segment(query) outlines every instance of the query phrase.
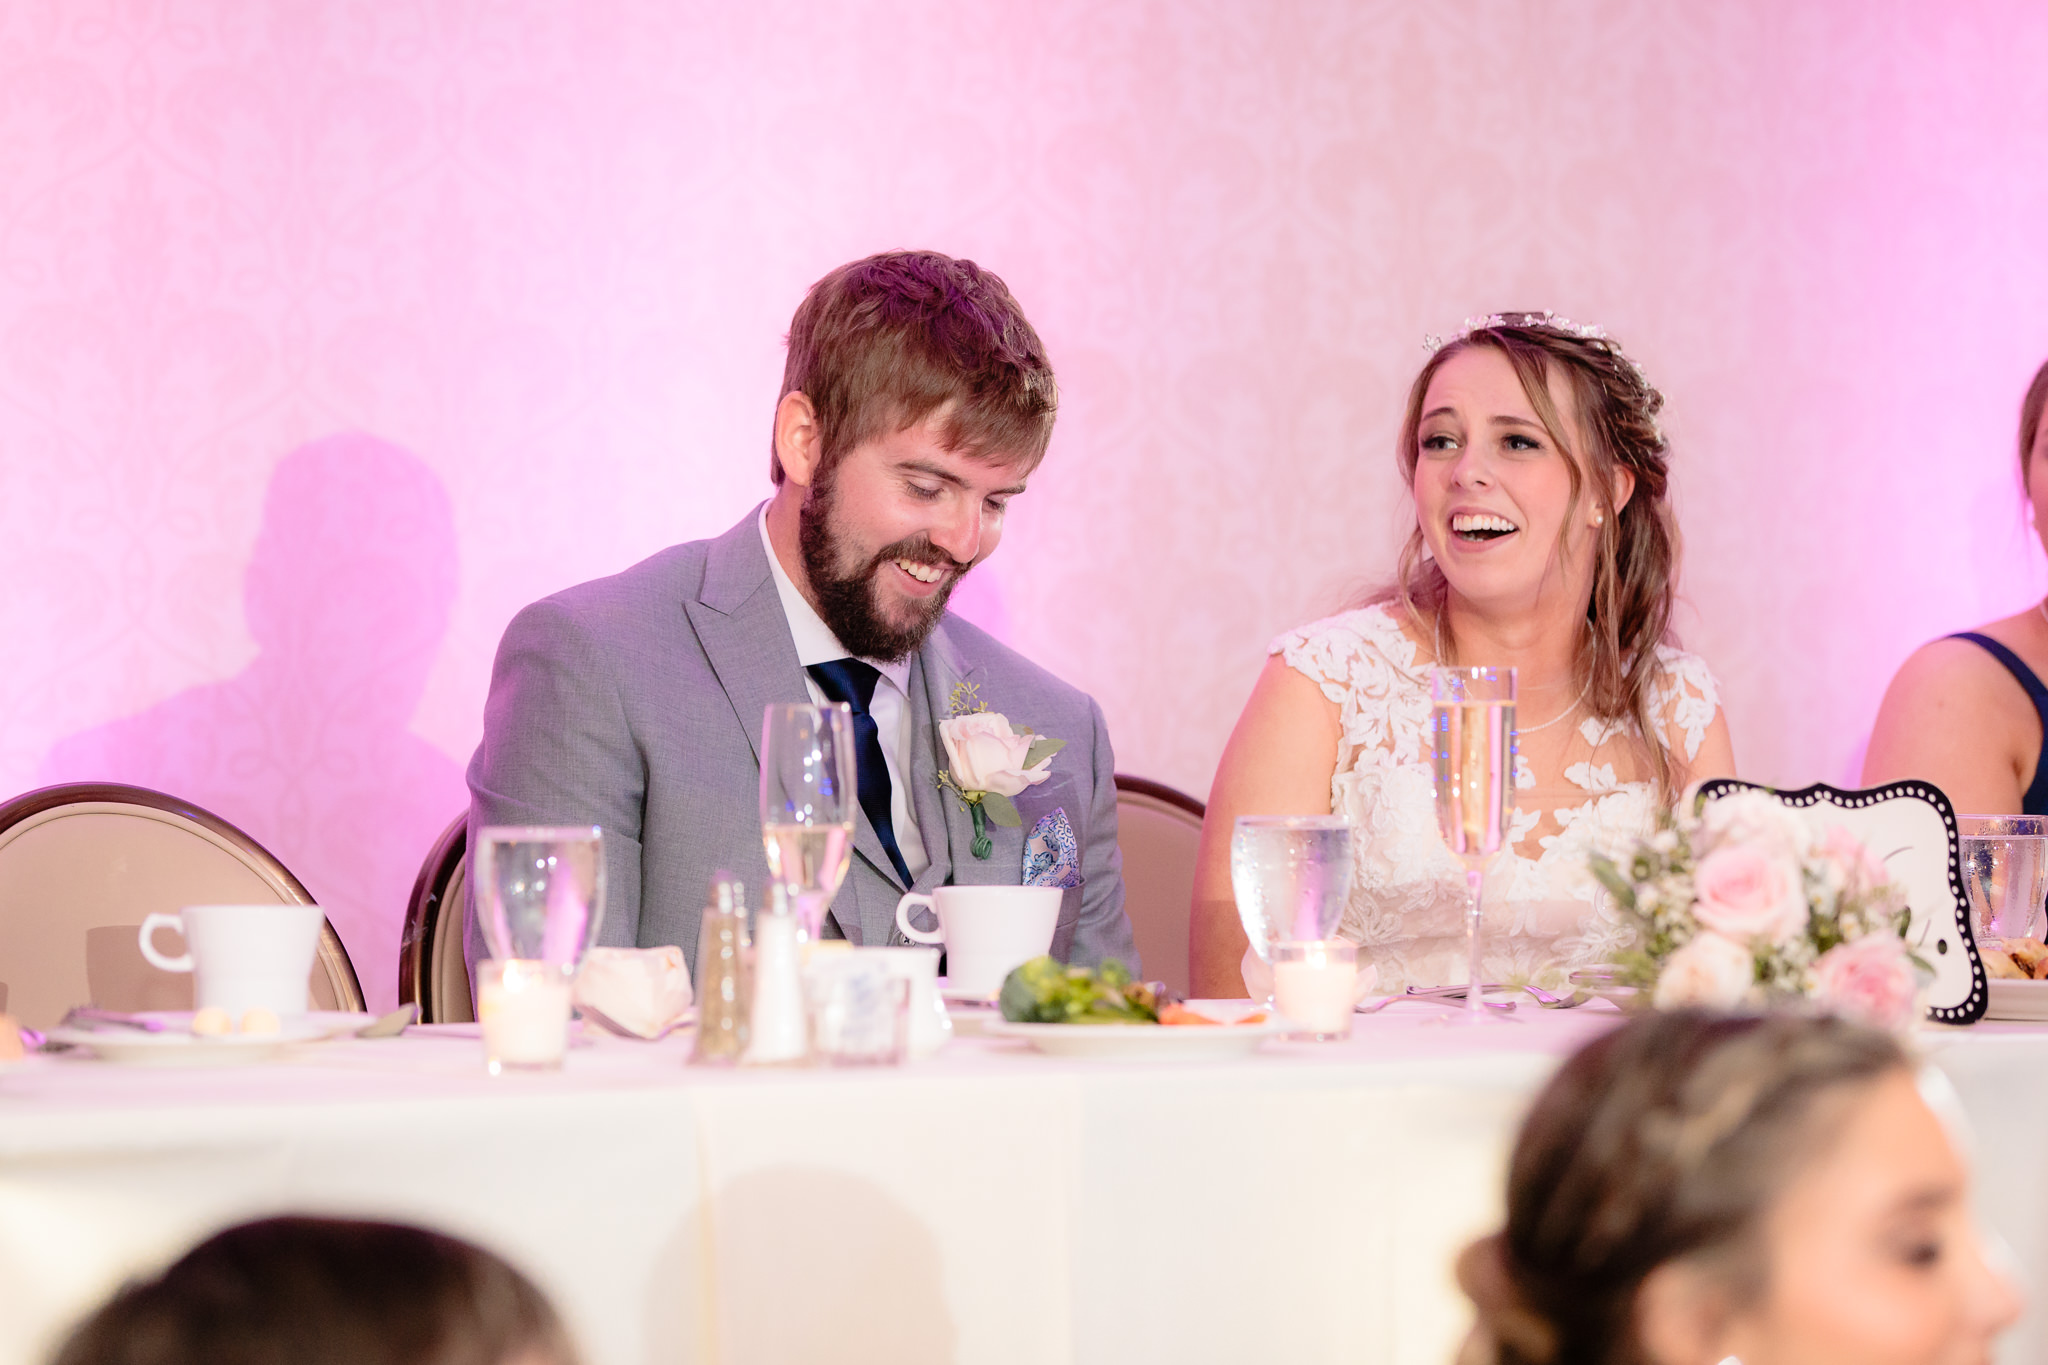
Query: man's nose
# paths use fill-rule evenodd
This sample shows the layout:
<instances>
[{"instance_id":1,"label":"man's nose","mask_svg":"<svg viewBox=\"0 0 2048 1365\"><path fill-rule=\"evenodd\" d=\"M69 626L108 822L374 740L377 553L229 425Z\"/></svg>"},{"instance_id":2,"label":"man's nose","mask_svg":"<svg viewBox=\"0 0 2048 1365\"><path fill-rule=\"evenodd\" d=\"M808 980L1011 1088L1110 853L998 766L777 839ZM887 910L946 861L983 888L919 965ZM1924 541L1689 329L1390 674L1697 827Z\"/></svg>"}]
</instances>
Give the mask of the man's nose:
<instances>
[{"instance_id":1,"label":"man's nose","mask_svg":"<svg viewBox=\"0 0 2048 1365\"><path fill-rule=\"evenodd\" d=\"M940 524L932 528L930 535L932 542L960 565L971 565L978 555L983 529L979 504L969 503L944 518Z\"/></svg>"}]
</instances>

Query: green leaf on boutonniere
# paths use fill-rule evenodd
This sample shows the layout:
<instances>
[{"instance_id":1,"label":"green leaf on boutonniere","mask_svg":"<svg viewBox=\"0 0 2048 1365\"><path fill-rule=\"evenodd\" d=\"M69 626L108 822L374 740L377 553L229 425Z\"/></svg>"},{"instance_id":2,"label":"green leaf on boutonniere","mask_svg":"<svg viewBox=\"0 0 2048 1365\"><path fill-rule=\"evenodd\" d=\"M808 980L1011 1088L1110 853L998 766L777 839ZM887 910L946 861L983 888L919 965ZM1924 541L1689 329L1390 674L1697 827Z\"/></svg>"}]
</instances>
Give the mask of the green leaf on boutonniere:
<instances>
[{"instance_id":1,"label":"green leaf on boutonniere","mask_svg":"<svg viewBox=\"0 0 2048 1365\"><path fill-rule=\"evenodd\" d=\"M1012 828L1021 827L1022 821L1021 815L1010 798L994 791L982 794L981 803L990 821L998 826Z\"/></svg>"},{"instance_id":2,"label":"green leaf on boutonniere","mask_svg":"<svg viewBox=\"0 0 2048 1365\"><path fill-rule=\"evenodd\" d=\"M1031 768L1061 751L1066 745L1068 741L1042 736L1035 736L1028 750L1024 762L1024 767Z\"/></svg>"},{"instance_id":3,"label":"green leaf on boutonniere","mask_svg":"<svg viewBox=\"0 0 2048 1365\"><path fill-rule=\"evenodd\" d=\"M1013 735L1022 736L1036 735L1036 731L1032 727L1014 721L1010 721L1012 728Z\"/></svg>"}]
</instances>

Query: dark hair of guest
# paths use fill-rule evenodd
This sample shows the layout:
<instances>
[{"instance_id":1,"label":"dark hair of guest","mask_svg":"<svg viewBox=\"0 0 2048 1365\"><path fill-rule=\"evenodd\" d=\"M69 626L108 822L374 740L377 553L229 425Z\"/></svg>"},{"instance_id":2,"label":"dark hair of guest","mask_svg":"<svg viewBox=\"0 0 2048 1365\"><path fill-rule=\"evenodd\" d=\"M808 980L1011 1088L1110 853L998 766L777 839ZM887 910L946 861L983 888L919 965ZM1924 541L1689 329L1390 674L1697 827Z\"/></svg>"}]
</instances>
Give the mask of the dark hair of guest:
<instances>
[{"instance_id":1,"label":"dark hair of guest","mask_svg":"<svg viewBox=\"0 0 2048 1365\"><path fill-rule=\"evenodd\" d=\"M461 1240L415 1227L323 1218L283 1217L244 1224L211 1236L155 1278L130 1282L71 1335L52 1365L502 1365L514 1359L534 1365L574 1365L576 1356L552 1307L531 1282L497 1256Z\"/></svg>"},{"instance_id":2,"label":"dark hair of guest","mask_svg":"<svg viewBox=\"0 0 2048 1365\"><path fill-rule=\"evenodd\" d=\"M1767 1266L1759 1238L1762 1217L1803 1163L1828 1146L1846 1117L1846 1105L1829 1102L1909 1065L1893 1036L1830 1018L1722 1015L1682 1010L1639 1017L1592 1042L1567 1061L1538 1098L1522 1129L1511 1159L1505 1227L1465 1250L1458 1277L1478 1309L1478 1325L1463 1359L1507 1365L1633 1365L1643 1359L1634 1324L1637 1295L1649 1273L1667 1262L1690 1258L1745 1298L1762 1292Z\"/></svg>"},{"instance_id":3,"label":"dark hair of guest","mask_svg":"<svg viewBox=\"0 0 2048 1365\"><path fill-rule=\"evenodd\" d=\"M2041 424L2044 408L2048 408L2048 363L2044 363L2036 372L2023 399L2018 437L2021 476L2023 487L2029 479L2032 459L2039 454Z\"/></svg>"}]
</instances>

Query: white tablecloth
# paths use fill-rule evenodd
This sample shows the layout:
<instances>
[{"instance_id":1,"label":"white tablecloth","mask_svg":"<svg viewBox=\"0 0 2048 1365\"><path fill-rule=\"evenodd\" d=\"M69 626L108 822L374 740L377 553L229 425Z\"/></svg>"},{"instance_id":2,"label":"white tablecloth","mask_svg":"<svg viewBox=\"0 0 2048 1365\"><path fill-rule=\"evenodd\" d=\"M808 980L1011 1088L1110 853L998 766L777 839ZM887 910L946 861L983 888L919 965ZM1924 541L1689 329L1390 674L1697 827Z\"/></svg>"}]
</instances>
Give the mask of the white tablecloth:
<instances>
[{"instance_id":1,"label":"white tablecloth","mask_svg":"<svg viewBox=\"0 0 2048 1365\"><path fill-rule=\"evenodd\" d=\"M594 1365L683 1361L1116 1362L1140 1359L1446 1362L1468 1319L1448 1273L1454 1249L1497 1220L1504 1155L1523 1106L1563 1052L1617 1021L1606 1009L1520 1013L1521 1024L1473 1032L1424 1025L1437 1008L1405 1005L1362 1019L1348 1044L1270 1044L1256 1058L1220 1063L1058 1062L1006 1044L962 1038L935 1061L884 1072L725 1072L685 1068L683 1039L651 1046L608 1039L575 1052L561 1075L486 1078L473 1037L316 1044L291 1063L228 1071L146 1071L44 1057L0 1074L0 1365L39 1361L62 1329L130 1274L155 1268L222 1224L278 1211L314 1211L421 1221L482 1241L524 1267L555 1298ZM1971 1111L1995 1189L1981 1202L2036 1284L2048 1282L2040 1135L2048 1132L2048 1028L1992 1025L1923 1035ZM2032 1312L2003 1352L2008 1362L2048 1361Z\"/></svg>"}]
</instances>

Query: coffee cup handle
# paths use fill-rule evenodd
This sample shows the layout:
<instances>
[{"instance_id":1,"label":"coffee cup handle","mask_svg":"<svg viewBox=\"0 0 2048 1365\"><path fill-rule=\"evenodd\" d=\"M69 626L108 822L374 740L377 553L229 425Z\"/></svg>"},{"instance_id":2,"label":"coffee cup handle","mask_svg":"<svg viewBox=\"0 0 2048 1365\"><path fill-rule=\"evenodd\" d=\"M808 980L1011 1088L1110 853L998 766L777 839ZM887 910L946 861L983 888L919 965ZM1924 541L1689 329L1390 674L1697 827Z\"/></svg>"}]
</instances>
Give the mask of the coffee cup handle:
<instances>
[{"instance_id":1,"label":"coffee cup handle","mask_svg":"<svg viewBox=\"0 0 2048 1365\"><path fill-rule=\"evenodd\" d=\"M943 943L943 929L936 931L924 931L914 926L909 917L912 906L921 906L927 909L933 909L932 897L917 893L906 893L899 901L896 911L897 926L905 936L914 942L931 945Z\"/></svg>"},{"instance_id":2,"label":"coffee cup handle","mask_svg":"<svg viewBox=\"0 0 2048 1365\"><path fill-rule=\"evenodd\" d=\"M141 953L154 967L167 972L190 972L194 970L194 960L189 948L184 955L174 959L162 955L154 946L153 937L156 930L163 927L173 927L184 933L184 927L181 916L175 913L153 912L146 916L139 930L138 942Z\"/></svg>"}]
</instances>

